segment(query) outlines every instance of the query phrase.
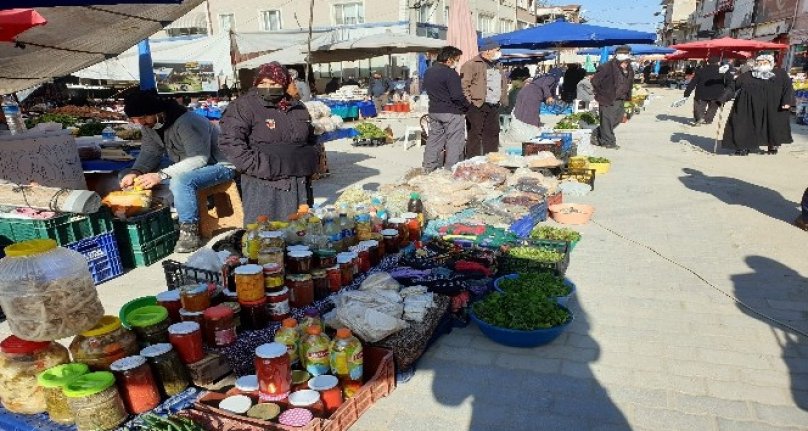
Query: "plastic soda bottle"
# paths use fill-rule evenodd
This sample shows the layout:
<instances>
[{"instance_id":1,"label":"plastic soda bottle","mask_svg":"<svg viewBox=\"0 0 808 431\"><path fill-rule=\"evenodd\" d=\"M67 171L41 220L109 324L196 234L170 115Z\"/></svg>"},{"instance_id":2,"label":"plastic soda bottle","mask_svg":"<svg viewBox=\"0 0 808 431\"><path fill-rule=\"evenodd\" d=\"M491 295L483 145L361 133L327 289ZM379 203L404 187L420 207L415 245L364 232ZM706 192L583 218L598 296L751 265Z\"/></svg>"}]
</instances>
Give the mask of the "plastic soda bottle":
<instances>
[{"instance_id":1,"label":"plastic soda bottle","mask_svg":"<svg viewBox=\"0 0 808 431\"><path fill-rule=\"evenodd\" d=\"M115 141L117 137L115 131L110 124L102 130L102 134L101 134L103 143L104 142L110 142Z\"/></svg>"},{"instance_id":2,"label":"plastic soda bottle","mask_svg":"<svg viewBox=\"0 0 808 431\"><path fill-rule=\"evenodd\" d=\"M343 388L343 393L346 398L353 396L357 389L362 386L363 372L363 350L361 342L355 337L348 328L340 328L330 346L330 366L334 375L338 377Z\"/></svg>"},{"instance_id":3,"label":"plastic soda bottle","mask_svg":"<svg viewBox=\"0 0 808 431\"><path fill-rule=\"evenodd\" d=\"M286 345L291 364L294 365L298 363L300 358L299 353L300 336L298 332L297 321L293 318L290 318L283 320L282 325L275 335L274 341Z\"/></svg>"},{"instance_id":4,"label":"plastic soda bottle","mask_svg":"<svg viewBox=\"0 0 808 431\"><path fill-rule=\"evenodd\" d=\"M408 212L416 213L418 216L418 221L422 228L424 227L424 215L423 204L420 197L420 193L414 192L410 194L410 199L408 202Z\"/></svg>"},{"instance_id":5,"label":"plastic soda bottle","mask_svg":"<svg viewBox=\"0 0 808 431\"><path fill-rule=\"evenodd\" d=\"M300 346L300 356L306 370L313 376L317 376L329 373L330 369L329 351L330 345L330 340L328 336L323 333L319 325L313 325L307 328L307 334L302 340Z\"/></svg>"},{"instance_id":6,"label":"plastic soda bottle","mask_svg":"<svg viewBox=\"0 0 808 431\"><path fill-rule=\"evenodd\" d=\"M335 219L333 208L329 208L324 217L324 234L327 238L330 245L329 247L335 250L341 250L342 246L341 230Z\"/></svg>"},{"instance_id":7,"label":"plastic soda bottle","mask_svg":"<svg viewBox=\"0 0 808 431\"><path fill-rule=\"evenodd\" d=\"M256 262L261 246L261 238L258 224L247 224L246 231L242 239L242 255L251 261Z\"/></svg>"},{"instance_id":8,"label":"plastic soda bottle","mask_svg":"<svg viewBox=\"0 0 808 431\"><path fill-rule=\"evenodd\" d=\"M8 95L3 97L2 106L2 110L8 126L10 133L14 135L25 133L27 129L24 122L20 108L13 96Z\"/></svg>"},{"instance_id":9,"label":"plastic soda bottle","mask_svg":"<svg viewBox=\"0 0 808 431\"><path fill-rule=\"evenodd\" d=\"M298 329L301 337L306 336L308 327L313 326L318 326L323 327L323 323L317 310L313 308L309 308L305 310L304 315L299 324L299 328Z\"/></svg>"}]
</instances>

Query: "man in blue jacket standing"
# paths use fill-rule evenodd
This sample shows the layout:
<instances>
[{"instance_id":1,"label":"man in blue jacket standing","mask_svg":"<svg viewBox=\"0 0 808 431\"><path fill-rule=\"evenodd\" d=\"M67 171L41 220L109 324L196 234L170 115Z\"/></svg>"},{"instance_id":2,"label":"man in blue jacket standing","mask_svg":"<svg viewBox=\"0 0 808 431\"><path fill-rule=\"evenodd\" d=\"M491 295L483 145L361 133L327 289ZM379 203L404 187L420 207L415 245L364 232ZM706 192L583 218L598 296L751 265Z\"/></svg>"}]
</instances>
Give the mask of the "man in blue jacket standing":
<instances>
[{"instance_id":1,"label":"man in blue jacket standing","mask_svg":"<svg viewBox=\"0 0 808 431\"><path fill-rule=\"evenodd\" d=\"M392 91L392 85L390 81L382 76L381 72L377 71L374 71L368 85L368 94L374 103L377 113L381 113L384 106L387 102L389 93Z\"/></svg>"},{"instance_id":2,"label":"man in blue jacket standing","mask_svg":"<svg viewBox=\"0 0 808 431\"><path fill-rule=\"evenodd\" d=\"M466 142L465 135L465 114L468 110L470 105L463 92L460 76L455 68L458 64L462 51L452 46L446 46L438 54L436 63L425 72L423 86L429 98L429 131L424 155L423 168L425 172L430 172L442 167L448 169L463 159Z\"/></svg>"}]
</instances>

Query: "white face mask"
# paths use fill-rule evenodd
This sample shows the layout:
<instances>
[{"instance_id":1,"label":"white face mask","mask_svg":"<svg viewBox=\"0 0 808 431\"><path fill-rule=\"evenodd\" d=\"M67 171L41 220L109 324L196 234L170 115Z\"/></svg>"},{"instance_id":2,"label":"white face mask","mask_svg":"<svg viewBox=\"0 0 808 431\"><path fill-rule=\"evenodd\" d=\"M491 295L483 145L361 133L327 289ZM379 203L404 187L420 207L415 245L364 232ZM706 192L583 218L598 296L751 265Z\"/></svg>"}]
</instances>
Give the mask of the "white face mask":
<instances>
[{"instance_id":1,"label":"white face mask","mask_svg":"<svg viewBox=\"0 0 808 431\"><path fill-rule=\"evenodd\" d=\"M773 66L769 63L765 63L765 64L756 65L754 68L755 71L767 73L767 72L771 72L773 70Z\"/></svg>"},{"instance_id":2,"label":"white face mask","mask_svg":"<svg viewBox=\"0 0 808 431\"><path fill-rule=\"evenodd\" d=\"M626 61L630 59L630 55L621 53L622 54L618 54L614 57L619 61Z\"/></svg>"},{"instance_id":3,"label":"white face mask","mask_svg":"<svg viewBox=\"0 0 808 431\"><path fill-rule=\"evenodd\" d=\"M502 53L498 51L492 56L491 61L493 61L495 62L500 60L502 56Z\"/></svg>"}]
</instances>

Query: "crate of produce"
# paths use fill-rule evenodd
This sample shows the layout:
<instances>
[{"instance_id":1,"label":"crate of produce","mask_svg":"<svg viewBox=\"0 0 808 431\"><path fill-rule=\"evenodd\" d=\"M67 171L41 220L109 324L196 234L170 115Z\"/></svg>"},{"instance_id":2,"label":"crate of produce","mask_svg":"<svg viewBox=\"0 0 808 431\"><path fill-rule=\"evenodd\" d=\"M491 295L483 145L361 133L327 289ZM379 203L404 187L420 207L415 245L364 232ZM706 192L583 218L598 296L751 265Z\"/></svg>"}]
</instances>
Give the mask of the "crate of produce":
<instances>
[{"instance_id":1,"label":"crate of produce","mask_svg":"<svg viewBox=\"0 0 808 431\"><path fill-rule=\"evenodd\" d=\"M558 242L539 244L533 244L529 241L526 241L521 244L511 247L506 248L503 252L498 261L498 274L503 275L518 273L541 272L553 272L558 275L564 276L570 261L569 244L565 242Z\"/></svg>"},{"instance_id":2,"label":"crate of produce","mask_svg":"<svg viewBox=\"0 0 808 431\"><path fill-rule=\"evenodd\" d=\"M162 263L164 270L168 290L173 290L185 285L195 284L203 282L212 282L220 286L222 285L222 273L203 269L190 267L173 260L167 260Z\"/></svg>"},{"instance_id":3,"label":"crate of produce","mask_svg":"<svg viewBox=\"0 0 808 431\"><path fill-rule=\"evenodd\" d=\"M393 354L390 350L374 347L366 347L363 351L367 382L352 397L348 399L327 419L315 418L305 426L299 427L290 427L276 423L234 414L218 408L218 401L224 398L224 394L212 392L203 395L193 408L186 410L182 414L201 424L208 430L215 431L347 431L373 404L393 391L395 387L395 371Z\"/></svg>"},{"instance_id":4,"label":"crate of produce","mask_svg":"<svg viewBox=\"0 0 808 431\"><path fill-rule=\"evenodd\" d=\"M113 231L112 216L106 208L101 208L98 212L87 215L64 213L48 219L8 218L0 218L0 241L19 242L34 239L54 239L59 246L64 246L81 240Z\"/></svg>"},{"instance_id":5,"label":"crate of produce","mask_svg":"<svg viewBox=\"0 0 808 431\"><path fill-rule=\"evenodd\" d=\"M566 169L557 177L561 180L573 179L578 182L588 184L594 192L595 185L594 187L597 172L596 169Z\"/></svg>"},{"instance_id":6,"label":"crate of produce","mask_svg":"<svg viewBox=\"0 0 808 431\"><path fill-rule=\"evenodd\" d=\"M66 245L66 247L82 254L88 262L88 266L96 285L100 284L123 274L123 268L120 253L113 233L109 232Z\"/></svg>"},{"instance_id":7,"label":"crate of produce","mask_svg":"<svg viewBox=\"0 0 808 431\"><path fill-rule=\"evenodd\" d=\"M520 238L527 238L530 233L537 224L548 219L548 207L547 200L531 207L528 212L528 213L511 224L508 230L516 235Z\"/></svg>"},{"instance_id":8,"label":"crate of produce","mask_svg":"<svg viewBox=\"0 0 808 431\"><path fill-rule=\"evenodd\" d=\"M141 246L135 246L127 247L121 244L121 257L125 268L134 268L148 266L172 254L180 233L175 231L164 235L151 242Z\"/></svg>"},{"instance_id":9,"label":"crate of produce","mask_svg":"<svg viewBox=\"0 0 808 431\"><path fill-rule=\"evenodd\" d=\"M169 207L161 207L146 213L123 220L114 220L114 226L117 237L122 249L137 247L141 247L153 243L171 233L175 233L177 229L171 216L171 212Z\"/></svg>"}]
</instances>

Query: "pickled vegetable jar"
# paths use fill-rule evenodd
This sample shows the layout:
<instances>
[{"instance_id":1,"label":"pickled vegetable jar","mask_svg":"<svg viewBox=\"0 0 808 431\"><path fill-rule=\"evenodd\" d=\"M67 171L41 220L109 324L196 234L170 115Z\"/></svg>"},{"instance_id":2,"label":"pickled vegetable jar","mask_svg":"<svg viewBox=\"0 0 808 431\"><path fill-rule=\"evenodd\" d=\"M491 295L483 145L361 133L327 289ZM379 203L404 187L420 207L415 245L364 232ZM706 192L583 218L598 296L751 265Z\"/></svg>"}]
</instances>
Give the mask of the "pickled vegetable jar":
<instances>
[{"instance_id":1,"label":"pickled vegetable jar","mask_svg":"<svg viewBox=\"0 0 808 431\"><path fill-rule=\"evenodd\" d=\"M334 293L339 291L342 286L340 266L334 266L326 269L327 278L330 292Z\"/></svg>"},{"instance_id":2,"label":"pickled vegetable jar","mask_svg":"<svg viewBox=\"0 0 808 431\"><path fill-rule=\"evenodd\" d=\"M343 287L351 284L353 280L353 265L351 256L341 253L338 256L337 261L340 269L341 277L341 284Z\"/></svg>"},{"instance_id":3,"label":"pickled vegetable jar","mask_svg":"<svg viewBox=\"0 0 808 431\"><path fill-rule=\"evenodd\" d=\"M311 304L314 300L314 287L312 277L310 274L288 274L286 284L289 289L289 303L292 308L302 308Z\"/></svg>"},{"instance_id":4,"label":"pickled vegetable jar","mask_svg":"<svg viewBox=\"0 0 808 431\"><path fill-rule=\"evenodd\" d=\"M282 265L284 261L284 252L282 248L276 247L265 247L261 249L258 255L257 264L262 266L268 264L275 264Z\"/></svg>"},{"instance_id":5,"label":"pickled vegetable jar","mask_svg":"<svg viewBox=\"0 0 808 431\"><path fill-rule=\"evenodd\" d=\"M117 380L119 391L128 412L132 414L140 414L156 408L160 403L161 399L157 384L150 367L144 357L136 355L121 359L112 364L111 368Z\"/></svg>"},{"instance_id":6,"label":"pickled vegetable jar","mask_svg":"<svg viewBox=\"0 0 808 431\"><path fill-rule=\"evenodd\" d=\"M49 341L76 335L93 327L105 312L98 298L95 286L84 257L77 252L57 246L55 241L42 239L22 242L7 246L5 250L6 257L0 260L0 306L6 315L11 332L27 340L38 341Z\"/></svg>"},{"instance_id":7,"label":"pickled vegetable jar","mask_svg":"<svg viewBox=\"0 0 808 431\"><path fill-rule=\"evenodd\" d=\"M168 329L170 342L178 354L181 360L185 364L191 364L201 361L205 355L203 348L203 341L201 328L199 324L195 322L184 322L171 325Z\"/></svg>"},{"instance_id":8,"label":"pickled vegetable jar","mask_svg":"<svg viewBox=\"0 0 808 431\"><path fill-rule=\"evenodd\" d=\"M314 269L311 274L312 279L314 288L314 300L320 300L324 299L330 295L330 290L326 271L322 269Z\"/></svg>"},{"instance_id":9,"label":"pickled vegetable jar","mask_svg":"<svg viewBox=\"0 0 808 431\"><path fill-rule=\"evenodd\" d=\"M179 290L168 290L160 293L156 295L157 303L167 309L169 314L169 318L172 323L177 323L181 321L179 311L182 307L181 296Z\"/></svg>"},{"instance_id":10,"label":"pickled vegetable jar","mask_svg":"<svg viewBox=\"0 0 808 431\"><path fill-rule=\"evenodd\" d=\"M276 291L283 287L285 282L283 264L277 264L272 263L263 265L264 283L266 291Z\"/></svg>"},{"instance_id":11,"label":"pickled vegetable jar","mask_svg":"<svg viewBox=\"0 0 808 431\"><path fill-rule=\"evenodd\" d=\"M137 354L139 348L135 334L123 327L119 318L114 316L103 316L95 327L76 336L70 345L69 349L74 361L89 365L92 370L97 371L109 370L109 366L118 359Z\"/></svg>"},{"instance_id":12,"label":"pickled vegetable jar","mask_svg":"<svg viewBox=\"0 0 808 431\"><path fill-rule=\"evenodd\" d=\"M282 321L290 316L289 289L286 286L279 291L275 292L270 292L266 294L268 312L270 320L278 322Z\"/></svg>"},{"instance_id":13,"label":"pickled vegetable jar","mask_svg":"<svg viewBox=\"0 0 808 431\"><path fill-rule=\"evenodd\" d=\"M182 309L193 312L201 312L210 307L211 303L210 295L206 284L198 284L194 285L184 286L180 288L180 293Z\"/></svg>"},{"instance_id":14,"label":"pickled vegetable jar","mask_svg":"<svg viewBox=\"0 0 808 431\"><path fill-rule=\"evenodd\" d=\"M287 261L287 267L289 271L294 274L299 274L310 273L312 266L312 259L313 253L310 251L293 251L289 253Z\"/></svg>"},{"instance_id":15,"label":"pickled vegetable jar","mask_svg":"<svg viewBox=\"0 0 808 431\"><path fill-rule=\"evenodd\" d=\"M44 390L37 385L37 375L49 368L69 362L69 354L66 348L55 342L35 342L23 340L13 335L3 340L0 344L0 399L7 410L14 413L31 414L46 412L46 402Z\"/></svg>"},{"instance_id":16,"label":"pickled vegetable jar","mask_svg":"<svg viewBox=\"0 0 808 431\"><path fill-rule=\"evenodd\" d=\"M188 373L171 344L164 343L150 346L141 350L140 355L146 357L148 361L152 366L160 385L161 392L164 396L169 397L179 394L190 385L190 379Z\"/></svg>"},{"instance_id":17,"label":"pickled vegetable jar","mask_svg":"<svg viewBox=\"0 0 808 431\"><path fill-rule=\"evenodd\" d=\"M336 264L336 259L337 253L335 250L327 249L321 249L316 252L315 257L315 262L314 266L321 269L326 269L332 267Z\"/></svg>"},{"instance_id":18,"label":"pickled vegetable jar","mask_svg":"<svg viewBox=\"0 0 808 431\"><path fill-rule=\"evenodd\" d=\"M227 306L221 306L211 307L204 312L204 319L205 339L208 346L215 348L227 347L236 341L236 334L233 310Z\"/></svg>"},{"instance_id":19,"label":"pickled vegetable jar","mask_svg":"<svg viewBox=\"0 0 808 431\"><path fill-rule=\"evenodd\" d=\"M134 310L126 316L129 323L133 328L138 338L142 345L150 345L168 342L168 328L170 324L168 317L168 312L166 308L161 306L146 306Z\"/></svg>"},{"instance_id":20,"label":"pickled vegetable jar","mask_svg":"<svg viewBox=\"0 0 808 431\"><path fill-rule=\"evenodd\" d=\"M246 330L256 330L265 328L267 326L269 319L267 306L268 302L267 296L258 301L241 303L242 311L242 322Z\"/></svg>"},{"instance_id":21,"label":"pickled vegetable jar","mask_svg":"<svg viewBox=\"0 0 808 431\"><path fill-rule=\"evenodd\" d=\"M261 345L255 350L255 363L256 373L259 385L259 397L261 401L279 401L284 399L290 394L292 376L290 360L288 355L287 348L284 344L274 342Z\"/></svg>"},{"instance_id":22,"label":"pickled vegetable jar","mask_svg":"<svg viewBox=\"0 0 808 431\"><path fill-rule=\"evenodd\" d=\"M115 378L111 372L102 371L86 374L73 380L65 386L64 393L67 398L78 431L109 431L115 429L127 419L128 415L122 400L115 385Z\"/></svg>"},{"instance_id":23,"label":"pickled vegetable jar","mask_svg":"<svg viewBox=\"0 0 808 431\"><path fill-rule=\"evenodd\" d=\"M277 231L268 231L260 233L262 247L273 247L280 248L282 251L286 246L284 236L284 232L276 230Z\"/></svg>"},{"instance_id":24,"label":"pickled vegetable jar","mask_svg":"<svg viewBox=\"0 0 808 431\"><path fill-rule=\"evenodd\" d=\"M53 367L39 374L37 378L38 385L44 389L48 416L51 421L63 424L74 424L74 418L68 404L67 399L63 392L64 387L73 380L85 374L89 373L89 368L86 364L76 363L71 363Z\"/></svg>"},{"instance_id":25,"label":"pickled vegetable jar","mask_svg":"<svg viewBox=\"0 0 808 431\"><path fill-rule=\"evenodd\" d=\"M236 287L239 302L249 302L261 299L265 293L265 285L262 266L257 265L243 265L235 269L236 279Z\"/></svg>"}]
</instances>

